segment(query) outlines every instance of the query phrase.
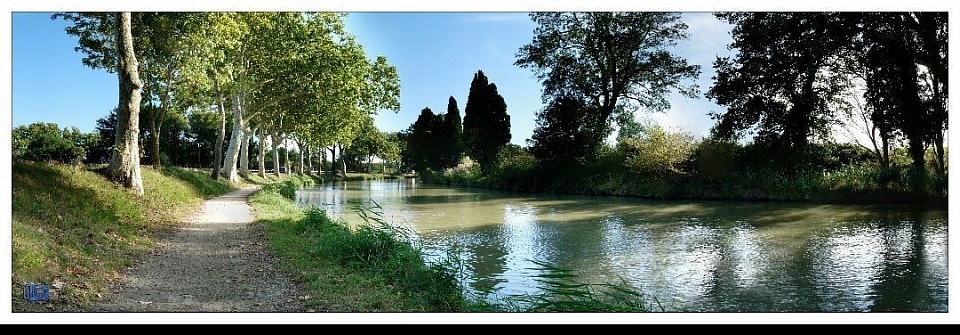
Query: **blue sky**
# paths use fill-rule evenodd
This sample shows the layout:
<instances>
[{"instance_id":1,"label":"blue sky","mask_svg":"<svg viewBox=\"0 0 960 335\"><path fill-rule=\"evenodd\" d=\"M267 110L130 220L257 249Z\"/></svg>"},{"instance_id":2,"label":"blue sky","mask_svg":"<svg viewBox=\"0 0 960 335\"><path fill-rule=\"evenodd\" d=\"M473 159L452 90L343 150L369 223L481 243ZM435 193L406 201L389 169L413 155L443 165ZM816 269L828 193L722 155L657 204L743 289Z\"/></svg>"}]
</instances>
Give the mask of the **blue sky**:
<instances>
[{"instance_id":1,"label":"blue sky","mask_svg":"<svg viewBox=\"0 0 960 335\"><path fill-rule=\"evenodd\" d=\"M445 112L448 97L456 98L462 114L473 73L481 69L496 86L508 105L514 143L523 145L535 128L535 112L541 108L541 86L531 71L513 65L517 49L531 41L535 26L526 14L521 12L351 12L346 21L348 30L358 38L370 57L383 54L397 67L401 83L401 109L398 113L380 112L376 123L381 130L396 131L407 128L416 118L422 108L429 107L436 113ZM50 19L50 13L14 12L12 18L12 126L40 121L57 123L62 127L74 126L83 131L92 131L97 119L107 114L117 103L117 80L116 75L82 66L80 54L74 51L77 41L64 32L65 21ZM689 26L690 39L679 44L676 52L694 64L700 64L703 70L699 82L702 92L708 88L713 74L711 64L717 55L728 55L729 27L706 12L686 12L683 17ZM704 99L691 99L678 96L672 99L673 109L664 113L641 115L669 128L704 135L712 124L706 113L721 108Z\"/></svg>"}]
</instances>

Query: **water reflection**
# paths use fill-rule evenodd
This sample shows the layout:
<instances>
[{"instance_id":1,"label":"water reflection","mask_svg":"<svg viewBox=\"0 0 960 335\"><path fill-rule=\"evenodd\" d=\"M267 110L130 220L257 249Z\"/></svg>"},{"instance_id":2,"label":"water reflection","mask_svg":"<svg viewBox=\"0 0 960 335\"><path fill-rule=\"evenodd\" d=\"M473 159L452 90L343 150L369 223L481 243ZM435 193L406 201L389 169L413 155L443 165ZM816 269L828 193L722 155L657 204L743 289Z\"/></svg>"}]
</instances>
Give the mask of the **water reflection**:
<instances>
[{"instance_id":1,"label":"water reflection","mask_svg":"<svg viewBox=\"0 0 960 335\"><path fill-rule=\"evenodd\" d=\"M382 205L387 221L409 225L421 235L425 248L436 257L449 257L451 253L463 261L463 284L471 293L491 300L506 295L536 293L543 289L533 277L543 271L534 262L541 262L576 271L586 283L624 282L648 294L651 303L659 302L669 310L724 312L744 312L947 311L947 211L890 206L849 206L773 203L661 201L620 198L566 196L536 196L487 191L431 187L409 181L378 181L331 183L297 193L300 204L321 206L332 215L357 223L359 218L350 208L349 201L371 199Z\"/></svg>"}]
</instances>

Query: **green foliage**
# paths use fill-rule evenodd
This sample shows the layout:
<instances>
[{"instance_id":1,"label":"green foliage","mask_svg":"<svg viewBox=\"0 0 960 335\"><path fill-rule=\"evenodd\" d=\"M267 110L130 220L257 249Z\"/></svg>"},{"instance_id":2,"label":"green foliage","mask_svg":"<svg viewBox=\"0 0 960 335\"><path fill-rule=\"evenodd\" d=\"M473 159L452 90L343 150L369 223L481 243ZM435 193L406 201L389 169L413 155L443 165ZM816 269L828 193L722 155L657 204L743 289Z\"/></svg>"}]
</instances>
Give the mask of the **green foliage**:
<instances>
[{"instance_id":1,"label":"green foliage","mask_svg":"<svg viewBox=\"0 0 960 335\"><path fill-rule=\"evenodd\" d=\"M867 87L865 95L872 109L871 120L878 128L887 133L897 130L908 140L908 147L915 169L920 170L924 169L924 154L926 142L941 135L946 126L945 108L937 96L921 97L919 64L927 68L939 67L939 63L946 64L940 53L940 47L935 46L931 53L938 55L931 58L924 56L924 44L922 39L917 37L917 20L924 21L925 16L912 17L909 13L880 13L865 17L863 37L867 42L863 63ZM946 86L939 86L938 78L933 80L931 90L942 90ZM942 25L946 29L946 18L934 25ZM914 185L919 188L923 182ZM923 175L922 171L917 175Z\"/></svg>"},{"instance_id":2,"label":"green foliage","mask_svg":"<svg viewBox=\"0 0 960 335\"><path fill-rule=\"evenodd\" d=\"M840 56L852 42L855 32L847 21L856 14L836 13L737 13L717 13L719 18L733 25L731 49L737 51L736 56L719 58L714 63L717 73L715 82L706 95L726 108L726 112L711 115L717 120L716 131L723 138L737 138L747 132L756 131L758 142L783 142L782 148L802 150L811 136L825 134L833 113L828 102L835 101L846 85L849 77L844 71L845 64Z\"/></svg>"},{"instance_id":3,"label":"green foliage","mask_svg":"<svg viewBox=\"0 0 960 335\"><path fill-rule=\"evenodd\" d=\"M697 144L693 136L685 133L668 132L658 125L645 131L643 138L627 138L619 141L617 149L622 151L625 159L624 166L635 171L642 171L650 174L673 173L681 173L681 163L685 162Z\"/></svg>"},{"instance_id":4,"label":"green foliage","mask_svg":"<svg viewBox=\"0 0 960 335\"><path fill-rule=\"evenodd\" d=\"M51 19L62 19L73 23L64 29L67 34L78 38L79 46L75 49L84 55L83 64L94 69L104 69L109 72L115 72L117 59L115 46L116 42L116 20L112 13L102 12L87 12L83 13L68 12L52 14Z\"/></svg>"},{"instance_id":5,"label":"green foliage","mask_svg":"<svg viewBox=\"0 0 960 335\"><path fill-rule=\"evenodd\" d=\"M478 70L474 75L470 88L464 112L463 123L464 144L468 155L480 164L481 170L485 172L495 165L498 153L511 140L510 127L510 117L506 112L507 106L503 98L498 92L496 85L490 82L482 70Z\"/></svg>"},{"instance_id":6,"label":"green foliage","mask_svg":"<svg viewBox=\"0 0 960 335\"><path fill-rule=\"evenodd\" d=\"M601 146L603 139L608 132L605 125L600 122L597 111L586 103L575 98L562 97L552 100L548 106L537 114L537 125L530 140L530 152L540 161L547 165L557 167L570 164L585 165L594 161Z\"/></svg>"},{"instance_id":7,"label":"green foliage","mask_svg":"<svg viewBox=\"0 0 960 335\"><path fill-rule=\"evenodd\" d=\"M489 178L492 187L500 189L517 190L526 190L539 188L541 178L536 174L541 170L539 161L527 150L518 146L510 144L504 147L498 155L496 166L488 172Z\"/></svg>"},{"instance_id":8,"label":"green foliage","mask_svg":"<svg viewBox=\"0 0 960 335\"><path fill-rule=\"evenodd\" d=\"M303 175L299 175L283 179L284 180L262 186L263 192L276 193L289 200L294 200L296 197L296 191L303 188L314 185L315 181L314 177Z\"/></svg>"},{"instance_id":9,"label":"green foliage","mask_svg":"<svg viewBox=\"0 0 960 335\"><path fill-rule=\"evenodd\" d=\"M446 169L437 175L431 177L435 177L434 182L450 186L478 187L483 186L481 182L482 176L479 165L475 164L469 157L464 157L460 164L452 168Z\"/></svg>"},{"instance_id":10,"label":"green foliage","mask_svg":"<svg viewBox=\"0 0 960 335\"><path fill-rule=\"evenodd\" d=\"M744 145L728 140L711 137L697 142L689 134L665 132L661 127L650 127L644 137L623 139L614 149L603 145L595 162L586 164L546 165L524 150L517 148L501 152L502 162L485 175L466 169L448 169L437 176L438 182L453 185L534 192L632 196L667 199L799 200L806 201L888 203L941 202L947 198L946 175L930 170L921 174L909 167L910 159L905 147L892 152L892 164L888 170L881 169L869 151L854 145L830 143L812 143L801 156L780 150L771 143L751 143ZM921 185L921 191L911 190L909 185Z\"/></svg>"},{"instance_id":11,"label":"green foliage","mask_svg":"<svg viewBox=\"0 0 960 335\"><path fill-rule=\"evenodd\" d=\"M384 161L396 161L399 157L399 148L396 142L390 139L390 134L378 130L373 123L372 117L368 120L357 135L351 142L350 146L345 148L343 157L347 162L347 169L353 171L364 171L368 173L373 173L372 162L373 157L378 157Z\"/></svg>"},{"instance_id":12,"label":"green foliage","mask_svg":"<svg viewBox=\"0 0 960 335\"><path fill-rule=\"evenodd\" d=\"M737 158L741 150L741 146L737 143L733 141L714 138L708 138L701 141L693 150L691 154L691 160L695 162L693 168L700 176L711 179L727 177L736 172Z\"/></svg>"},{"instance_id":13,"label":"green foliage","mask_svg":"<svg viewBox=\"0 0 960 335\"><path fill-rule=\"evenodd\" d=\"M872 136L880 137L882 147L900 137L906 140L914 169L924 170L924 150L929 144L942 151L946 126L946 58L947 22L945 12L844 13L840 12L809 13L805 12L765 13L730 12L716 15L734 26L731 49L738 51L734 57L718 58L714 65L718 74L707 96L726 108L725 112L712 115L717 121L715 134L725 138L737 138L755 132L754 142L764 144L794 158L780 161L789 166L800 166L799 170L825 163L804 159L816 159L820 154L806 148L812 140L825 139L837 111L850 107L849 93L853 87L862 86L865 103L859 107ZM943 170L938 158L936 170ZM918 179L915 186L920 187L924 182ZM919 170L916 176L925 176Z\"/></svg>"},{"instance_id":14,"label":"green foliage","mask_svg":"<svg viewBox=\"0 0 960 335\"><path fill-rule=\"evenodd\" d=\"M209 167L213 166L213 152L219 130L219 117L216 112L207 110L197 110L187 114L187 118L191 136L193 149L199 151L196 153L199 161L196 161L196 166Z\"/></svg>"},{"instance_id":15,"label":"green foliage","mask_svg":"<svg viewBox=\"0 0 960 335\"><path fill-rule=\"evenodd\" d=\"M13 157L17 159L42 162L53 161L70 164L79 164L85 159L86 147L99 143L99 138L94 135L81 134L75 127L69 129L65 128L61 130L55 123L48 123L39 122L14 128L12 136L13 146Z\"/></svg>"},{"instance_id":16,"label":"green foliage","mask_svg":"<svg viewBox=\"0 0 960 335\"><path fill-rule=\"evenodd\" d=\"M459 112L455 100L451 96L446 114L434 114L430 108L424 108L418 118L403 134L406 143L403 154L408 167L417 170L424 170L428 169L436 171L456 166L462 156L462 134Z\"/></svg>"},{"instance_id":17,"label":"green foliage","mask_svg":"<svg viewBox=\"0 0 960 335\"><path fill-rule=\"evenodd\" d=\"M443 149L444 143L451 140L447 138L442 138L443 132L444 116L434 114L430 108L423 108L417 119L407 130L407 139L405 156L409 163L409 167L416 170L425 170L427 169L438 170L442 168Z\"/></svg>"},{"instance_id":18,"label":"green foliage","mask_svg":"<svg viewBox=\"0 0 960 335\"><path fill-rule=\"evenodd\" d=\"M572 98L593 104L587 109L602 127L588 127L595 137L603 138L612 116L618 111L631 116L639 109L660 111L669 109L668 95L674 91L693 98L697 93L696 84L685 85L682 81L695 79L699 75L700 66L688 64L684 59L670 52L671 46L687 38L687 25L680 20L680 13L656 12L536 12L529 15L537 26L532 41L520 48L515 65L532 69L543 85L543 102L564 98Z\"/></svg>"},{"instance_id":19,"label":"green foliage","mask_svg":"<svg viewBox=\"0 0 960 335\"><path fill-rule=\"evenodd\" d=\"M813 145L811 149L811 165L816 169L821 169L827 171L831 171L852 165L869 164L877 164L877 159L870 151L863 147L855 144L845 144L830 142Z\"/></svg>"},{"instance_id":20,"label":"green foliage","mask_svg":"<svg viewBox=\"0 0 960 335\"><path fill-rule=\"evenodd\" d=\"M447 111L443 116L443 121L439 130L438 140L440 141L440 167L447 168L457 165L464 153L463 135L462 122L459 109L457 102L452 95L448 101Z\"/></svg>"}]
</instances>

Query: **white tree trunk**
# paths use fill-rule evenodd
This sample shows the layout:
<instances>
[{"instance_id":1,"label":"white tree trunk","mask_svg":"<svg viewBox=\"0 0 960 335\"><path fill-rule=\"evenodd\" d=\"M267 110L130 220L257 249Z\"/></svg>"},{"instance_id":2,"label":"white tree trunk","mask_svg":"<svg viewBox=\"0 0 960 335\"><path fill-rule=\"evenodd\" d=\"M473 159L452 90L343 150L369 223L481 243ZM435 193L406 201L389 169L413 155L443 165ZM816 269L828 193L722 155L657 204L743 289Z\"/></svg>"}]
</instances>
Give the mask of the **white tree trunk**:
<instances>
[{"instance_id":1,"label":"white tree trunk","mask_svg":"<svg viewBox=\"0 0 960 335\"><path fill-rule=\"evenodd\" d=\"M333 173L335 172L337 167L336 165L337 161L336 146L335 144L329 148L331 156L331 163L330 168L331 166L331 172Z\"/></svg>"},{"instance_id":2,"label":"white tree trunk","mask_svg":"<svg viewBox=\"0 0 960 335\"><path fill-rule=\"evenodd\" d=\"M265 162L266 140L265 131L263 127L260 128L259 139L260 143L259 147L258 162L258 175L262 178L266 178L265 167Z\"/></svg>"},{"instance_id":3,"label":"white tree trunk","mask_svg":"<svg viewBox=\"0 0 960 335\"><path fill-rule=\"evenodd\" d=\"M144 193L139 161L139 117L142 83L139 78L138 65L134 52L131 28L131 15L128 11L116 15L117 38L118 44L118 69L119 87L118 122L116 130L115 144L108 167L108 174L138 195L143 195Z\"/></svg>"},{"instance_id":4,"label":"white tree trunk","mask_svg":"<svg viewBox=\"0 0 960 335\"><path fill-rule=\"evenodd\" d=\"M238 157L240 150L240 143L244 137L244 131L245 127L239 95L235 95L233 106L233 129L226 155L224 159L222 170L225 178L226 176L231 183L237 183L240 181L237 167Z\"/></svg>"},{"instance_id":5,"label":"white tree trunk","mask_svg":"<svg viewBox=\"0 0 960 335\"><path fill-rule=\"evenodd\" d=\"M320 154L319 161L318 170L318 174L322 175L323 171L322 169L326 161L326 151L324 147L320 147L319 150Z\"/></svg>"},{"instance_id":6,"label":"white tree trunk","mask_svg":"<svg viewBox=\"0 0 960 335\"><path fill-rule=\"evenodd\" d=\"M345 178L347 175L347 169L346 162L344 154L344 148L343 144L340 144L339 147L340 157L342 164L342 174Z\"/></svg>"},{"instance_id":7,"label":"white tree trunk","mask_svg":"<svg viewBox=\"0 0 960 335\"><path fill-rule=\"evenodd\" d=\"M307 161L307 167L306 174L310 175L311 173L312 175L312 167L313 169L312 162L312 152L309 143L305 143L305 153Z\"/></svg>"},{"instance_id":8,"label":"white tree trunk","mask_svg":"<svg viewBox=\"0 0 960 335\"><path fill-rule=\"evenodd\" d=\"M240 154L240 163L239 172L240 176L245 178L249 177L250 172L249 167L249 148L251 139L255 133L255 129L252 129L248 127L244 133L243 139L241 143Z\"/></svg>"},{"instance_id":9,"label":"white tree trunk","mask_svg":"<svg viewBox=\"0 0 960 335\"><path fill-rule=\"evenodd\" d=\"M284 165L287 176L291 175L291 165L289 161L289 147L288 142L287 135L284 135L284 142L283 140L284 148Z\"/></svg>"},{"instance_id":10,"label":"white tree trunk","mask_svg":"<svg viewBox=\"0 0 960 335\"><path fill-rule=\"evenodd\" d=\"M279 141L279 137L278 133L274 133L271 137L271 142L274 160L273 163L274 167L273 168L274 172L273 173L276 177L280 177L280 167L279 163L280 159L278 149Z\"/></svg>"}]
</instances>

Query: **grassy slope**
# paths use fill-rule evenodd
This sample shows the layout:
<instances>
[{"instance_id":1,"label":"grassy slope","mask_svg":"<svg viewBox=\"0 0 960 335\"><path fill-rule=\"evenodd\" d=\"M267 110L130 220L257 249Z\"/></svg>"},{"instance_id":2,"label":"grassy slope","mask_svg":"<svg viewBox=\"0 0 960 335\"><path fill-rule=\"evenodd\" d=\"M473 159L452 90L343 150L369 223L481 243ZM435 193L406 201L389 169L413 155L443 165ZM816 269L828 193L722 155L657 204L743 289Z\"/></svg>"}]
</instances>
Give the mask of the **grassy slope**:
<instances>
[{"instance_id":1,"label":"grassy slope","mask_svg":"<svg viewBox=\"0 0 960 335\"><path fill-rule=\"evenodd\" d=\"M377 276L371 276L366 272L343 267L335 260L318 254L317 249L318 238L306 226L304 209L279 193L263 190L252 194L251 201L259 224L264 230L270 242L270 247L283 261L284 267L298 275L298 280L304 282L309 296L307 303L309 308L325 312L368 312L403 311L405 303L401 294L385 283L383 279Z\"/></svg>"},{"instance_id":2,"label":"grassy slope","mask_svg":"<svg viewBox=\"0 0 960 335\"><path fill-rule=\"evenodd\" d=\"M135 196L103 177L99 170L25 162L14 162L12 184L12 243L13 311L37 310L41 305L24 303L20 295L23 282L39 282L54 285L53 296L55 303L42 305L51 309L69 310L88 303L106 290L110 280L117 278L119 272L150 251L159 239L170 232L206 199L228 192L235 188L222 181L214 181L200 171L172 169L160 173L147 166L143 166L142 173L146 197Z\"/></svg>"},{"instance_id":3,"label":"grassy slope","mask_svg":"<svg viewBox=\"0 0 960 335\"><path fill-rule=\"evenodd\" d=\"M309 294L308 307L325 312L360 312L405 311L405 302L402 294L385 283L383 279L377 276L371 276L366 272L349 269L342 266L335 261L319 256L316 251L316 237L304 228L304 211L290 200L275 192L257 192L251 198L259 223L265 230L270 241L271 248L283 259L285 267L300 275L298 279L304 281Z\"/></svg>"}]
</instances>

